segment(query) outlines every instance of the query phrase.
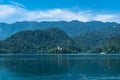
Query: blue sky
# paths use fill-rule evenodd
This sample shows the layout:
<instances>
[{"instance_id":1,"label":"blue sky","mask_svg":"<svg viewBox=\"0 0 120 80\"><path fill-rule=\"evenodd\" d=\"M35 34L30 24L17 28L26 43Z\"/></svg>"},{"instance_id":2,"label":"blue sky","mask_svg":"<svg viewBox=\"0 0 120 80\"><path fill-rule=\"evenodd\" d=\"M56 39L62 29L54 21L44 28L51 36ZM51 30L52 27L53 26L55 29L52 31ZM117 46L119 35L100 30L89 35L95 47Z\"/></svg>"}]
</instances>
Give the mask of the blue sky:
<instances>
[{"instance_id":1,"label":"blue sky","mask_svg":"<svg viewBox=\"0 0 120 80\"><path fill-rule=\"evenodd\" d=\"M120 0L1 0L2 1L4 2L2 3L10 3L12 1L12 2L16 2L22 4L28 9L34 10L39 9L45 9L60 8L69 8L78 7L82 9L86 9L99 10L97 9L102 10L112 10L110 11L120 10L120 5L119 7L120 1Z\"/></svg>"},{"instance_id":2,"label":"blue sky","mask_svg":"<svg viewBox=\"0 0 120 80\"><path fill-rule=\"evenodd\" d=\"M75 20L84 21L82 22L97 20L97 21L110 22L119 22L120 24L120 5L119 7L120 0L58 0L60 1L56 0L0 0L0 22L12 23L18 21L62 21L60 20L68 21Z\"/></svg>"}]
</instances>

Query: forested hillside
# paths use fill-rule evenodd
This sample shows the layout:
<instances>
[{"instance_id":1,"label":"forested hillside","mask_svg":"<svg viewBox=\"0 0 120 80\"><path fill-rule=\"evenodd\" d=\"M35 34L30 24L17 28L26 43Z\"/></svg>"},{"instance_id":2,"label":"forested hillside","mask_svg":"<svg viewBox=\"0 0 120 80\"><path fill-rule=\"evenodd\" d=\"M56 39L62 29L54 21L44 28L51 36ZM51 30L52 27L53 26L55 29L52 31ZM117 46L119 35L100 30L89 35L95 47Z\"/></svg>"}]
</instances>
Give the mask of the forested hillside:
<instances>
[{"instance_id":1,"label":"forested hillside","mask_svg":"<svg viewBox=\"0 0 120 80\"><path fill-rule=\"evenodd\" d=\"M21 53L21 52L26 53L39 52L37 53L42 52L56 52L58 51L66 53L67 52L72 52L76 51L77 48L75 48L75 44L73 40L63 31L57 28L47 28L49 29L41 30L28 30L19 32L15 34L3 41L1 41L0 52L11 53Z\"/></svg>"}]
</instances>

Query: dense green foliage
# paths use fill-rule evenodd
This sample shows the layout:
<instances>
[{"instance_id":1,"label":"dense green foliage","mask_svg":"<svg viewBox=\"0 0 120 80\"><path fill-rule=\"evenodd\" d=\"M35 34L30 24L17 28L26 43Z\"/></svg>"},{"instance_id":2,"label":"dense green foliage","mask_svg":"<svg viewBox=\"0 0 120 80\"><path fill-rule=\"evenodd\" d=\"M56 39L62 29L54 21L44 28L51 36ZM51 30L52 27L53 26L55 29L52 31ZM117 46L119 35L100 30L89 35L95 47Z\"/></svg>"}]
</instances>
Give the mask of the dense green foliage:
<instances>
[{"instance_id":1,"label":"dense green foliage","mask_svg":"<svg viewBox=\"0 0 120 80\"><path fill-rule=\"evenodd\" d=\"M78 36L73 38L73 39L79 47L82 47L84 52L87 52L92 51L90 50L98 46L103 44L105 42L110 38L112 37L120 34L120 25L116 25L118 26L112 26L111 28L111 26L98 30L86 33L81 34Z\"/></svg>"},{"instance_id":2,"label":"dense green foliage","mask_svg":"<svg viewBox=\"0 0 120 80\"><path fill-rule=\"evenodd\" d=\"M1 45L0 52L11 53L9 52L13 53L17 53L24 52L29 53L36 52L40 53L38 52L52 52L52 49L54 53L54 49L58 49L56 48L58 47L62 48L61 52L73 52L73 50L75 51L76 49L74 45L75 45L74 41L70 38L69 37L65 32L57 28L48 28L50 29L40 30L28 30L19 32L13 35L7 39L3 41L2 41L0 45Z\"/></svg>"},{"instance_id":3,"label":"dense green foliage","mask_svg":"<svg viewBox=\"0 0 120 80\"><path fill-rule=\"evenodd\" d=\"M95 52L99 53L103 52L110 53L120 53L120 35L116 35L118 36L111 37L108 41L104 42L104 44L103 44L98 47L92 50L94 51L91 52Z\"/></svg>"}]
</instances>

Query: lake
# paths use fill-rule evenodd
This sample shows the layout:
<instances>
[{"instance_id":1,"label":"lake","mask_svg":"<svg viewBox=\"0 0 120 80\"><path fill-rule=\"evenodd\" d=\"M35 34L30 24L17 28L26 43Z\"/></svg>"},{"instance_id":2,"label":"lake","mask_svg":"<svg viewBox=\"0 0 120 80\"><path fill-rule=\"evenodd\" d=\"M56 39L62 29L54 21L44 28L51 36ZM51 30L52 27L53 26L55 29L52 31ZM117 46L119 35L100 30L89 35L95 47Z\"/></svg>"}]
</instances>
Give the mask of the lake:
<instances>
[{"instance_id":1,"label":"lake","mask_svg":"<svg viewBox=\"0 0 120 80\"><path fill-rule=\"evenodd\" d=\"M0 57L0 80L102 80L111 79L111 80L115 79L120 80L120 55L118 54L115 55L111 54L73 54L58 54L60 55L54 54L5 54L1 54Z\"/></svg>"}]
</instances>

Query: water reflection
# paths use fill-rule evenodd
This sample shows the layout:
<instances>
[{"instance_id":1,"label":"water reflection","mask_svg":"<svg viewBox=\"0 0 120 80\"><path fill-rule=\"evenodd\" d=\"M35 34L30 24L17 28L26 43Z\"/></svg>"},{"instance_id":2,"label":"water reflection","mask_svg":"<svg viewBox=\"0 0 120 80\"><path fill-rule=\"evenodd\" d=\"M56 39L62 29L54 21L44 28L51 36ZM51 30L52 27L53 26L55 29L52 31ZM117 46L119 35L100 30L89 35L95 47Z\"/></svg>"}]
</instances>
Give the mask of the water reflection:
<instances>
[{"instance_id":1,"label":"water reflection","mask_svg":"<svg viewBox=\"0 0 120 80\"><path fill-rule=\"evenodd\" d=\"M1 74L0 76L4 75L5 77L3 78L6 78L6 75L9 79L12 74L12 77L17 77L24 78L20 80L22 80L28 77L32 79L34 77L40 77L51 76L53 80L53 75L55 79L56 78L61 79L61 76L64 77L65 80L67 79L72 80L79 78L88 77L96 78L101 77L113 77L120 76L120 59L116 58L106 57L105 59L105 56L100 58L100 55L98 59L93 57L88 58L82 57L78 58L78 56L75 60L75 56L73 59L73 56L69 55L63 56L65 55L42 55L26 56L25 54L24 58L19 56L7 56L7 59L0 60L0 67ZM4 80L8 80L6 79L1 79Z\"/></svg>"}]
</instances>

